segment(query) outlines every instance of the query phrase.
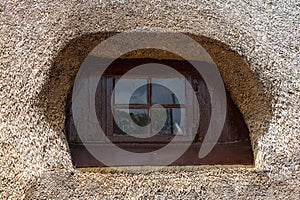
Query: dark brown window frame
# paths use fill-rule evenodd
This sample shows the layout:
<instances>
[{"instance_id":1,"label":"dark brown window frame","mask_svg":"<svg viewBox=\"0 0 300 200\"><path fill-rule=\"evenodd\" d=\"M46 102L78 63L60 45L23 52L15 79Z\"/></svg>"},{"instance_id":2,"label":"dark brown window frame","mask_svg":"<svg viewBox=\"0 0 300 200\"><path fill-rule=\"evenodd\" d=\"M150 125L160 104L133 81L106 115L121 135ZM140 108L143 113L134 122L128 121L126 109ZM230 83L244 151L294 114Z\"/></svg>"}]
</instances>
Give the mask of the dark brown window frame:
<instances>
[{"instance_id":1,"label":"dark brown window frame","mask_svg":"<svg viewBox=\"0 0 300 200\"><path fill-rule=\"evenodd\" d=\"M146 142L150 140L148 139L138 139L127 135L123 135L115 134L113 130L115 125L115 123L113 123L113 117L110 111L110 108L106 108L106 115L109 120L109 122L105 124L108 129L106 129L107 131L107 137L113 142ZM150 83L151 85L151 78L146 76L144 77L136 77L139 78L147 79L147 104L131 104L130 103L129 108L138 109L147 109L150 116L149 110L151 106L155 108L152 103L151 88ZM157 133L156 135L151 137L150 143L156 142L159 143L167 143L171 141L174 135L172 135ZM166 108L186 108L186 104L160 104ZM189 141L191 137L193 137L192 133L190 132L186 132L185 131L186 135L181 135L178 137L182 137L182 141ZM109 80L110 84L112 84L114 79L121 77L121 75L106 75L106 80ZM119 104L118 105L114 104L114 108L120 108L120 109L128 107L127 105ZM113 83L113 87L108 86L106 91L110 94L114 95L112 92L111 88L112 88L116 85L114 84ZM114 100L114 96L107 95L107 101L110 101L110 98ZM185 89L185 99L186 101L187 94ZM185 79L184 85L185 83L185 87L187 87L186 85L187 83ZM191 81L191 77L189 74L189 81ZM188 120L187 113L185 113L186 117ZM183 74L188 75L188 72ZM184 132L186 128L187 127L184 127Z\"/></svg>"},{"instance_id":2,"label":"dark brown window frame","mask_svg":"<svg viewBox=\"0 0 300 200\"><path fill-rule=\"evenodd\" d=\"M125 135L113 135L112 121L108 123L106 119L113 119L111 112L108 112L107 103L111 101L111 92L113 89L112 77L116 77L120 76L127 71L137 65L148 63L159 63L171 66L185 76L187 80L191 83L200 99L200 112L210 112L206 104L211 101L207 95L201 95L206 88L205 84L201 78L195 78L195 72L191 71L188 65L187 61L173 60L139 59L120 59L112 65L111 69L106 71L99 84L98 89L106 91L105 95L96 93L96 105L98 115L98 119L107 134L107 137L118 146L129 151L136 152L147 152L161 148L173 138L168 135L156 135L149 139L138 139ZM198 133L193 143L183 155L171 165L191 165L214 164L242 164L249 165L253 164L253 156L248 129L239 110L232 100L229 93L227 91L227 97L228 111L225 124L222 133L221 137L209 155L202 159L198 159L198 153L202 144L204 135ZM69 98L68 102L66 125L66 132L71 152L73 162L75 166L80 167L105 166L101 162L95 159L86 149L84 145L77 141L73 141L71 137L73 130L67 127L71 125L69 121L71 115L70 111L71 103ZM91 146L88 148L96 148L100 145L105 145L105 143L95 143L91 142L91 144L84 144ZM205 132L205 124L201 129L191 131ZM205 116L206 124L209 120L209 115ZM111 81L107 85L107 80ZM229 132L232 128L233 132Z\"/></svg>"}]
</instances>

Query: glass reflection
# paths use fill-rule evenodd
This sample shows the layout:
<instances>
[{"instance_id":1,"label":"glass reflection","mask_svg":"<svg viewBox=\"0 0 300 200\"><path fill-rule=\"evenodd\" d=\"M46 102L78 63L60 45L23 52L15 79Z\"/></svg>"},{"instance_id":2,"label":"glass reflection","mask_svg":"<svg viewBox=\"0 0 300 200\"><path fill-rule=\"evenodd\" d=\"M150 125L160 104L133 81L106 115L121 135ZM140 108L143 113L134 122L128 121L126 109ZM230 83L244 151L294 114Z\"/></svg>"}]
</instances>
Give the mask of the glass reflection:
<instances>
[{"instance_id":1,"label":"glass reflection","mask_svg":"<svg viewBox=\"0 0 300 200\"><path fill-rule=\"evenodd\" d=\"M149 121L148 113L147 109L115 109L115 118L114 133L117 134L126 134L126 132L131 133L142 134L146 134L145 129L141 127L143 127L147 125ZM132 120L136 125L137 126L134 126L130 123L128 123ZM128 112L129 110L129 114L128 116Z\"/></svg>"},{"instance_id":2,"label":"glass reflection","mask_svg":"<svg viewBox=\"0 0 300 200\"><path fill-rule=\"evenodd\" d=\"M154 108L155 109L152 109L151 117L152 115L151 120L153 132L158 132L164 134L180 134L180 135L184 134L182 129L185 123L185 109L183 108L169 108L165 109L159 108ZM161 130L157 130L159 129L159 125L163 123L164 119L161 117L164 116L164 112L166 112L167 116L167 118L163 128Z\"/></svg>"},{"instance_id":3,"label":"glass reflection","mask_svg":"<svg viewBox=\"0 0 300 200\"><path fill-rule=\"evenodd\" d=\"M120 79L115 79L115 89L114 90L115 94L114 96L115 104L146 104L147 102L147 86L146 88L147 80L145 79L121 79L121 83L116 85L116 84L119 80Z\"/></svg>"},{"instance_id":4,"label":"glass reflection","mask_svg":"<svg viewBox=\"0 0 300 200\"><path fill-rule=\"evenodd\" d=\"M153 78L151 83L152 89L152 103L155 104L184 104L185 102L185 80L181 78Z\"/></svg>"}]
</instances>

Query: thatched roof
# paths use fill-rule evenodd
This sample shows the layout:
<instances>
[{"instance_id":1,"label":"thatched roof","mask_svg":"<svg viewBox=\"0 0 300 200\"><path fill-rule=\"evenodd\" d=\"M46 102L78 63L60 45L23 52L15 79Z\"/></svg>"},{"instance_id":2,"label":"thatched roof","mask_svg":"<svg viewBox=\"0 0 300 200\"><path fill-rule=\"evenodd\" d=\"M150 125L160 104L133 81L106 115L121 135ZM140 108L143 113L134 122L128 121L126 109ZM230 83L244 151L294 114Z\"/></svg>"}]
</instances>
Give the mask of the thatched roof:
<instances>
[{"instance_id":1,"label":"thatched roof","mask_svg":"<svg viewBox=\"0 0 300 200\"><path fill-rule=\"evenodd\" d=\"M189 198L221 198L225 196L230 199L241 198L299 198L300 112L299 37L299 4L294 1L250 1L246 0L232 1L127 1L41 1L37 2L21 1L1 1L0 6L0 51L1 59L0 70L1 74L0 83L0 123L0 172L1 182L0 197L16 199L55 198L59 199L80 198L90 199L97 198ZM251 133L255 155L255 167L251 168L243 166L212 166L188 168L146 169L105 170L84 172L73 168L63 130L64 124L64 106L66 94L79 64L92 47L114 32L135 29L154 29L157 28L172 31L192 33L215 60L227 85L244 116Z\"/></svg>"}]
</instances>

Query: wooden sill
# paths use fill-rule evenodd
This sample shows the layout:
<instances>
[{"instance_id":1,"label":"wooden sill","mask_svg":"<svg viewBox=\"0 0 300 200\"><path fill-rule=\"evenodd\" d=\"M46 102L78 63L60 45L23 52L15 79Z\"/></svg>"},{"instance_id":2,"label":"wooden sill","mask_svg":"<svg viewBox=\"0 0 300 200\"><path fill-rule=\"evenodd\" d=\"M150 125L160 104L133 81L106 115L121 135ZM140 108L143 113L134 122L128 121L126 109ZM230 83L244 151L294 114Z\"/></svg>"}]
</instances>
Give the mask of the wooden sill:
<instances>
[{"instance_id":1,"label":"wooden sill","mask_svg":"<svg viewBox=\"0 0 300 200\"><path fill-rule=\"evenodd\" d=\"M212 151L203 159L199 159L198 155L201 145L202 144L192 144L184 154L178 159L169 166L184 166L207 165L253 165L254 161L251 145L249 140L240 141L229 143L223 143L216 144ZM72 160L75 167L105 167L105 165L93 157L87 150L84 145L80 144L69 144L71 152ZM149 145L145 144L118 144L118 146L129 151L140 152L148 152L159 148L165 144L153 144ZM107 145L105 144L85 144L87 145L95 150L100 149L98 145ZM143 166L152 166L151 161ZM159 155L155 159L163 159Z\"/></svg>"}]
</instances>

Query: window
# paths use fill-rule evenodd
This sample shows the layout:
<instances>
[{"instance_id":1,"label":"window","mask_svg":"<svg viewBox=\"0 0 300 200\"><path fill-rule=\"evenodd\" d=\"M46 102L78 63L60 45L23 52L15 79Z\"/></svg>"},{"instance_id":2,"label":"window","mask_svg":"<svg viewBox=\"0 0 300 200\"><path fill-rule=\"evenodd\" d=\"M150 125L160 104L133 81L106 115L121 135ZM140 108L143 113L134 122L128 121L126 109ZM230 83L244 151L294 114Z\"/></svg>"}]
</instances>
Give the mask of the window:
<instances>
[{"instance_id":1,"label":"window","mask_svg":"<svg viewBox=\"0 0 300 200\"><path fill-rule=\"evenodd\" d=\"M207 130L210 118L210 97L204 81L200 76L187 61L173 60L144 59L119 59L113 62L105 72L98 85L95 98L98 121L106 134L108 139L120 147L129 151L136 152L146 152L153 151L162 147L172 140L175 135L182 137L182 141L191 137L196 133L196 136L192 144L186 152L176 161L171 165L227 164L253 164L253 156L249 136L249 132L240 112L231 99L227 91L227 106L228 110L224 127L219 141L210 154L203 159L198 159L198 153L201 146ZM74 164L79 167L92 166L103 166L103 164L92 157L82 144L81 140L89 142L97 148L97 145L105 145L105 139L86 133L86 137L80 140L77 134L72 117L71 106L71 92L67 102L66 133L69 144ZM135 76L119 79L123 74L136 66L148 63L158 63L170 66L182 74L186 78L166 75L165 77ZM190 121L193 117L195 111L189 109L187 105L191 98L189 98L190 92L187 88L187 84L190 84L196 92L199 103L200 119L199 127L193 125ZM166 86L176 84L176 95ZM152 121L151 118L160 119L160 116L166 116L166 119ZM140 126L134 126L130 123L130 119ZM138 134L138 137L133 137L136 136L127 133Z\"/></svg>"},{"instance_id":2,"label":"window","mask_svg":"<svg viewBox=\"0 0 300 200\"><path fill-rule=\"evenodd\" d=\"M114 100L113 109L115 116L116 123L114 124L112 133L118 135L125 135L129 132L133 132L139 134L144 134L149 137L152 134L157 132L161 135L176 134L183 134L185 115L185 80L181 78L156 78L147 77L143 78L122 79L120 84L121 86L114 90L113 97ZM178 85L180 102L172 91L161 85L162 83L166 85L170 85L174 84ZM128 117L132 118L134 122L142 127L147 125L149 123L148 129L142 130L131 130L137 127L130 126ZM163 115L165 111L161 106L166 107L167 119L162 129L161 130L159 125L165 120L158 117ZM130 94L129 88L133 87L137 84L139 85L143 84L143 86L135 90L130 99L126 99ZM119 80L119 79L113 76L114 87ZM126 108L128 103L125 102L130 102L128 111ZM159 119L154 121L149 120L152 118ZM131 113L125 113L129 111ZM153 109L150 110L151 106Z\"/></svg>"}]
</instances>

